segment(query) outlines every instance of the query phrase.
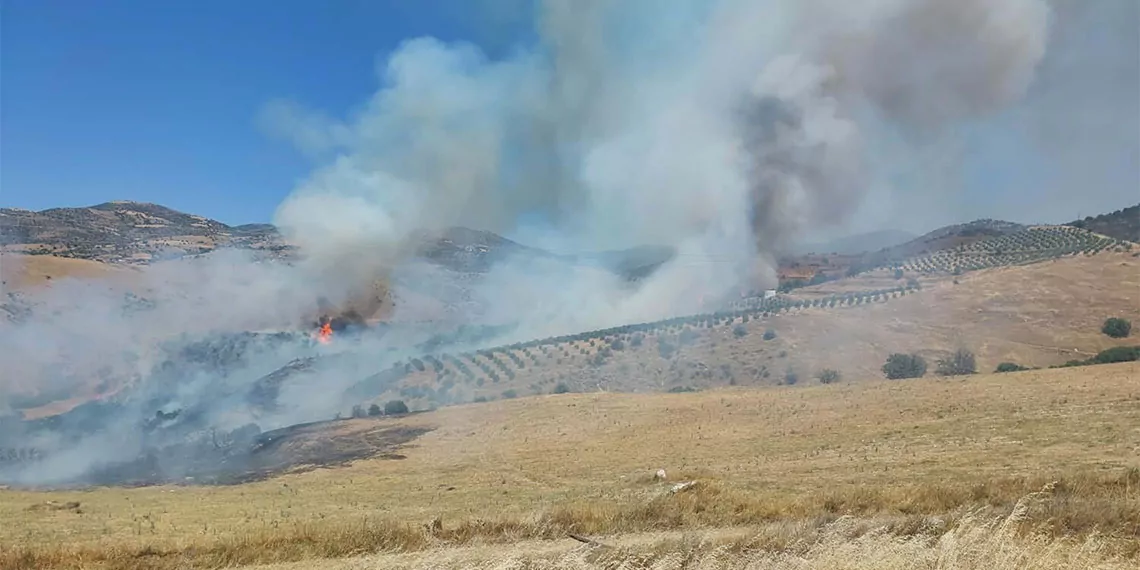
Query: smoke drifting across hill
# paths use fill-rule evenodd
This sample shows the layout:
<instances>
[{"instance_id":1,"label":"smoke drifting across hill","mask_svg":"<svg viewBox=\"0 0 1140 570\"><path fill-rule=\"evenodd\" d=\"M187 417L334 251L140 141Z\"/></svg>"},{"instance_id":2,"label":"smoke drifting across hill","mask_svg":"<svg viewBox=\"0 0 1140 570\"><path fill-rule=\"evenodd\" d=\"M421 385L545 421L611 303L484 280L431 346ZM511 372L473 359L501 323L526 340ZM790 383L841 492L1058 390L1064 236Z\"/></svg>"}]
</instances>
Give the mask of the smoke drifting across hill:
<instances>
[{"instance_id":1,"label":"smoke drifting across hill","mask_svg":"<svg viewBox=\"0 0 1140 570\"><path fill-rule=\"evenodd\" d=\"M616 284L576 275L547 275L539 268L504 267L532 290L559 291L578 300L574 325L609 324L598 320L638 320L695 310L698 299L726 294L744 281L773 283L772 256L808 227L842 223L870 186L883 183L875 139L902 134L918 142L936 140L940 133L1013 105L1025 93L1046 50L1051 9L1043 0L986 1L888 0L854 3L814 1L624 2L552 0L539 4L538 43L501 60L489 60L474 45L419 38L400 45L380 69L382 85L357 114L338 122L282 101L269 106L266 120L309 150L332 156L278 209L277 222L291 237L340 274L369 260L386 263L377 246L398 244L418 228L460 224L503 232L525 231L570 252L656 243L675 246L681 255L638 292L618 294ZM519 314L534 314L533 307L518 307ZM518 227L519 219L544 221Z\"/></svg>"},{"instance_id":2,"label":"smoke drifting across hill","mask_svg":"<svg viewBox=\"0 0 1140 570\"><path fill-rule=\"evenodd\" d=\"M685 2L548 0L539 4L538 43L492 61L472 45L419 37L405 43L382 64L380 89L352 116L339 122L285 101L268 105L264 119L321 161L313 173L280 207L275 221L306 255L295 267L256 264L235 252L144 272L159 304L147 311L123 312L121 293L59 284L52 299L59 310L39 312L32 322L0 329L5 371L19 356L24 378L46 373L46 382L67 383L80 368L140 379L134 397L107 411L94 410L64 436L33 440L56 451L49 463L5 478L25 482L67 481L101 461L133 457L157 438L138 433L138 418L154 418L156 408L185 410L197 427L237 428L253 418L266 428L330 416L344 407L343 390L385 366L386 339L372 339L356 353L328 360L309 383L282 389L278 411L257 417L241 407L250 383L301 353L287 343L230 363L225 373L180 361L179 352L159 352L156 345L181 331L224 331L294 322L323 296L336 305L386 271L415 281L406 259L418 230L460 225L530 236L536 244L570 254L654 243L675 247L676 257L635 286L606 272L541 256L506 258L472 288L492 323L517 323L510 334L530 338L695 312L702 299L714 301L740 287L774 284L774 255L807 227L842 223L873 185L882 183L881 165L909 157L881 154L879 140L900 135L921 144L1018 102L1045 52L1051 10L1042 0L886 0L854 3L817 0Z\"/></svg>"}]
</instances>

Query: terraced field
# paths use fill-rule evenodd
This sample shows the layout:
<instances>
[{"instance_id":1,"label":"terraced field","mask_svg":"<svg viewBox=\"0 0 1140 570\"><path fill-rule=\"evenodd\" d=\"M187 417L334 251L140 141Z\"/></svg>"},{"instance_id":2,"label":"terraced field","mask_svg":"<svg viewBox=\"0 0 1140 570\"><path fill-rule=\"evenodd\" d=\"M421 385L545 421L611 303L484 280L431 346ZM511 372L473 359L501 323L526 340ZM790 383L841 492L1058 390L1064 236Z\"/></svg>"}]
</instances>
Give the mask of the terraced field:
<instances>
[{"instance_id":1,"label":"terraced field","mask_svg":"<svg viewBox=\"0 0 1140 570\"><path fill-rule=\"evenodd\" d=\"M1131 243L1068 226L1037 226L999 236L987 238L960 246L913 258L892 267L903 271L923 274L944 273L958 273L989 268L1032 263L1075 254L1093 255L1107 250L1126 251L1133 249Z\"/></svg>"}]
</instances>

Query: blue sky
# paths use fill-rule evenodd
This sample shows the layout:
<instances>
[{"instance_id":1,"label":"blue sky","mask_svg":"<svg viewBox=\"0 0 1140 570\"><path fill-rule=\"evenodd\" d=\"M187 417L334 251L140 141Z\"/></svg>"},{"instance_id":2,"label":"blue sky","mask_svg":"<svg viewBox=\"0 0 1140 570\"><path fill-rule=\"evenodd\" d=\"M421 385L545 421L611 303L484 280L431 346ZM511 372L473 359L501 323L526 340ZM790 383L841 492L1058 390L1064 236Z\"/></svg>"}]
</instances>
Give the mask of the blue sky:
<instances>
[{"instance_id":1,"label":"blue sky","mask_svg":"<svg viewBox=\"0 0 1140 570\"><path fill-rule=\"evenodd\" d=\"M1 37L0 206L34 209L89 205L115 199L150 201L235 224L269 221L274 208L313 167L289 145L266 135L257 125L257 114L270 99L285 98L338 115L361 102L377 89L376 63L405 39L428 34L446 41L462 38L475 41L491 53L507 49L527 22L521 1L371 0L302 1L298 0L198 0L191 2L120 0L7 0L3 4Z\"/></svg>"},{"instance_id":2,"label":"blue sky","mask_svg":"<svg viewBox=\"0 0 1140 570\"><path fill-rule=\"evenodd\" d=\"M531 0L199 0L191 2L132 0L5 0L0 11L0 205L32 209L90 205L118 198L154 202L234 224L270 221L276 207L315 166L288 143L258 128L258 115L269 101L284 99L338 118L367 100L378 88L377 66L405 40L422 36L474 42L495 59L531 37ZM1059 35L1039 73L1042 78L1029 108L964 130L959 154L942 177L902 163L898 189L891 195L864 201L865 223L925 230L937 223L983 217L1055 223L1136 203L1138 185L1140 56L1135 0L1106 0L1082 17L1064 16L1073 33ZM907 219L878 219L874 214L890 207L907 213ZM934 209L937 220L921 214Z\"/></svg>"}]
</instances>

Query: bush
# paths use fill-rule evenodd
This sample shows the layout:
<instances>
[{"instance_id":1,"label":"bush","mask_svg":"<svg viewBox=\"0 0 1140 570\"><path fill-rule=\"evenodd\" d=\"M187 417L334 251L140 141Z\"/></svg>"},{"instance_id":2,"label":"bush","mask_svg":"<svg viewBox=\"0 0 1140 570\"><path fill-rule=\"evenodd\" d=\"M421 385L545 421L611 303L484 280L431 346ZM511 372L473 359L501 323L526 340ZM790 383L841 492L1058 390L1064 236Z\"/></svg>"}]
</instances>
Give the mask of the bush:
<instances>
[{"instance_id":1,"label":"bush","mask_svg":"<svg viewBox=\"0 0 1140 570\"><path fill-rule=\"evenodd\" d=\"M798 375L792 368L787 368L784 380L784 384L789 385L795 385L798 381Z\"/></svg>"},{"instance_id":2,"label":"bush","mask_svg":"<svg viewBox=\"0 0 1140 570\"><path fill-rule=\"evenodd\" d=\"M502 397L505 399L512 399L517 398L517 391L513 389L509 389L502 392Z\"/></svg>"},{"instance_id":3,"label":"bush","mask_svg":"<svg viewBox=\"0 0 1140 570\"><path fill-rule=\"evenodd\" d=\"M824 384L831 384L839 381L841 377L838 371L831 369L824 369L817 376L820 382Z\"/></svg>"},{"instance_id":4,"label":"bush","mask_svg":"<svg viewBox=\"0 0 1140 570\"><path fill-rule=\"evenodd\" d=\"M378 404L373 403L368 410L368 415L373 417L382 415L382 411Z\"/></svg>"},{"instance_id":5,"label":"bush","mask_svg":"<svg viewBox=\"0 0 1140 570\"><path fill-rule=\"evenodd\" d=\"M570 389L568 385L563 382L559 382L553 390L553 394L562 394L569 393Z\"/></svg>"},{"instance_id":6,"label":"bush","mask_svg":"<svg viewBox=\"0 0 1140 570\"><path fill-rule=\"evenodd\" d=\"M767 341L772 340L777 336L775 331L772 329L767 329L763 335L763 339Z\"/></svg>"},{"instance_id":7,"label":"bush","mask_svg":"<svg viewBox=\"0 0 1140 570\"><path fill-rule=\"evenodd\" d=\"M1095 363L1101 364L1125 362L1140 360L1140 346L1127 347L1123 346L1121 347L1115 347L1102 351L1095 356L1091 361Z\"/></svg>"},{"instance_id":8,"label":"bush","mask_svg":"<svg viewBox=\"0 0 1140 570\"><path fill-rule=\"evenodd\" d=\"M911 354L893 353L888 358L882 369L888 379L899 379L918 378L925 375L927 368L927 363L922 357L916 354Z\"/></svg>"},{"instance_id":9,"label":"bush","mask_svg":"<svg viewBox=\"0 0 1140 570\"><path fill-rule=\"evenodd\" d=\"M959 349L947 359L939 359L936 373L943 376L950 376L976 374L977 373L975 357L973 353L963 349Z\"/></svg>"},{"instance_id":10,"label":"bush","mask_svg":"<svg viewBox=\"0 0 1140 570\"><path fill-rule=\"evenodd\" d=\"M384 407L384 415L397 415L409 413L409 408L403 400L391 400L386 403Z\"/></svg>"},{"instance_id":11,"label":"bush","mask_svg":"<svg viewBox=\"0 0 1140 570\"><path fill-rule=\"evenodd\" d=\"M738 338L745 337L748 333L747 328L741 324L737 324L733 330L733 334Z\"/></svg>"},{"instance_id":12,"label":"bush","mask_svg":"<svg viewBox=\"0 0 1140 570\"><path fill-rule=\"evenodd\" d=\"M1028 368L1022 366L1015 363L1008 362L1004 362L999 364L995 370L995 372L1002 373L1021 371L1028 370Z\"/></svg>"},{"instance_id":13,"label":"bush","mask_svg":"<svg viewBox=\"0 0 1140 570\"><path fill-rule=\"evenodd\" d=\"M1102 332L1107 335L1113 338L1124 338L1129 336L1131 332L1131 322L1125 319L1113 317L1106 320L1102 327Z\"/></svg>"}]
</instances>

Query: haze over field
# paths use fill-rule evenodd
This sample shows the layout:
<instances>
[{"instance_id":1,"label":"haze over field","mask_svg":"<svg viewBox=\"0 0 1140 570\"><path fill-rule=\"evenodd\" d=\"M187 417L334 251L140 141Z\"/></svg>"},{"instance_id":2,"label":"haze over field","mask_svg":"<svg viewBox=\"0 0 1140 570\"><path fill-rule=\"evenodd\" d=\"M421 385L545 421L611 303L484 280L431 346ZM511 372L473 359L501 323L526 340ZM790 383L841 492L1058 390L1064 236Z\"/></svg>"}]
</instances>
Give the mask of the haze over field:
<instances>
[{"instance_id":1,"label":"haze over field","mask_svg":"<svg viewBox=\"0 0 1140 570\"><path fill-rule=\"evenodd\" d=\"M1013 142L1030 167L1047 160L1078 187L1078 181L1095 181L1118 197L1136 171L1101 166L1138 147L1127 121L1134 105L1116 97L1132 88L1128 31L1100 35L1107 47L1084 40L1101 18L1135 12L1135 3L1101 3L1095 11L1078 2L879 0L859 3L723 0L717 2L546 2L540 4L533 43L491 60L472 44L412 37L379 64L377 90L343 119L283 99L267 103L260 117L263 127L299 146L315 160L312 174L276 210L273 221L304 256L294 265L258 263L241 251L222 251L191 261L148 265L135 283L156 306L144 311L124 311L122 290L89 281L56 283L37 299L43 308L24 324L0 323L1 369L16 371L6 382L33 384L36 391L64 393L90 381L91 373L140 386L128 413L105 425L107 431L78 441L56 441L47 435L46 447L63 446L75 452L58 455L23 481L66 480L106 458L130 457L144 445L134 422L158 409L195 409L214 427L234 428L256 418L264 427L328 417L344 406L343 392L377 367L374 353L393 346L393 339L366 338L360 354L349 354L322 370L320 381L282 394L282 411L254 418L234 396L302 350L286 346L250 358L221 378L211 372L183 372L165 382L149 382L156 367L171 356L159 347L180 337L259 329L306 327L320 297L335 305L372 293L376 280L399 282L410 291L451 278L410 258L421 232L462 225L503 233L563 255L658 244L675 248L677 255L643 281L631 283L610 272L548 256L523 255L502 260L465 291L482 305L481 316L463 315L479 324L510 325L498 340L506 343L700 312L742 290L776 286L776 256L806 237L825 237L863 226L936 222L963 191L955 178L970 174L941 160L970 138L1007 144L1003 134L1019 128L1039 142L1068 133L1070 115L1057 108L1079 108L1115 143L1102 161L1065 146L1032 147ZM1124 71L1126 89L1102 98L1100 76L1068 62L1102 57L1100 70ZM996 183L990 200L1024 199L1022 180ZM398 303L393 318L422 321L422 306ZM408 338L391 358L411 357ZM1079 90L1070 82L1093 75Z\"/></svg>"}]
</instances>

